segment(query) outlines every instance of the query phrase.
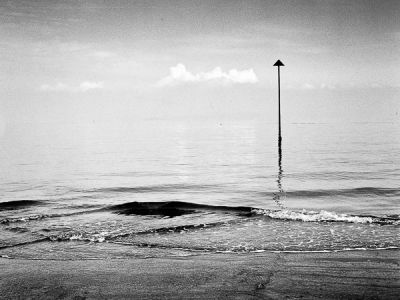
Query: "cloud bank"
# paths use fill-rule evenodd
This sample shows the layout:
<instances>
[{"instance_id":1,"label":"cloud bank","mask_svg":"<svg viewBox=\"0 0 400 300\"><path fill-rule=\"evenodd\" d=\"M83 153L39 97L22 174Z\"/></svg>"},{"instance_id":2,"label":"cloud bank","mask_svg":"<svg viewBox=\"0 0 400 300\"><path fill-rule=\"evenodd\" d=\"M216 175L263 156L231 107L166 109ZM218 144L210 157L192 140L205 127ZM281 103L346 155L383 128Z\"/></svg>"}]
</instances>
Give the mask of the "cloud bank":
<instances>
[{"instance_id":1,"label":"cloud bank","mask_svg":"<svg viewBox=\"0 0 400 300\"><path fill-rule=\"evenodd\" d=\"M44 84L40 86L39 90L45 92L86 92L90 90L98 89L102 89L104 87L104 83L102 82L85 81L76 86L71 86L60 82L54 85Z\"/></svg>"},{"instance_id":2,"label":"cloud bank","mask_svg":"<svg viewBox=\"0 0 400 300\"><path fill-rule=\"evenodd\" d=\"M168 86L172 86L184 83L212 82L214 82L225 84L242 84L251 83L253 84L258 82L258 79L253 69L244 70L240 71L235 69L232 69L227 72L225 72L219 67L214 68L211 72L202 72L194 74L187 70L183 64L179 63L175 67L171 67L169 75L161 79L157 84L157 85L161 87Z\"/></svg>"}]
</instances>

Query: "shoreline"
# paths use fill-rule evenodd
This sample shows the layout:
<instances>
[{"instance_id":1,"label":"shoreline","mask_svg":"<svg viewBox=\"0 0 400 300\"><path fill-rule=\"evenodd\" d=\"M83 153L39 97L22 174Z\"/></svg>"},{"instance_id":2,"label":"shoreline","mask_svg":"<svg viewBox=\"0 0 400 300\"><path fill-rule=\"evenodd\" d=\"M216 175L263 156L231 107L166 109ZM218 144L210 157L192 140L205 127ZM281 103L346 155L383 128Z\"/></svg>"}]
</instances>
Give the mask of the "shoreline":
<instances>
[{"instance_id":1,"label":"shoreline","mask_svg":"<svg viewBox=\"0 0 400 300\"><path fill-rule=\"evenodd\" d=\"M181 257L143 258L88 260L32 260L0 258L1 278L0 276L0 299L28 298L33 299L96 299L100 298L127 299L222 299L344 299L398 299L400 295L400 250L375 250L373 251L359 251L298 253L270 252L240 254L210 253Z\"/></svg>"}]
</instances>

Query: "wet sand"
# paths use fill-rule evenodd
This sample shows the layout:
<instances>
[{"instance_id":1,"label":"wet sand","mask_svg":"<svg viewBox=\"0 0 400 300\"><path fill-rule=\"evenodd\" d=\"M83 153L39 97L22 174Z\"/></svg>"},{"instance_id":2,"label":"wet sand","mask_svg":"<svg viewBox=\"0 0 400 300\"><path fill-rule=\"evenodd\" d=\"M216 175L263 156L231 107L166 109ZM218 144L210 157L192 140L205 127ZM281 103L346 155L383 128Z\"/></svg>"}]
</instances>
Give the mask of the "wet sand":
<instances>
[{"instance_id":1,"label":"wet sand","mask_svg":"<svg viewBox=\"0 0 400 300\"><path fill-rule=\"evenodd\" d=\"M186 257L135 259L86 260L78 261L30 260L0 258L0 298L9 299L89 299L93 298L136 299L317 299L400 299L400 269L399 264L400 250L382 250L380 251L353 251L333 253L270 253L246 254L209 254Z\"/></svg>"}]
</instances>

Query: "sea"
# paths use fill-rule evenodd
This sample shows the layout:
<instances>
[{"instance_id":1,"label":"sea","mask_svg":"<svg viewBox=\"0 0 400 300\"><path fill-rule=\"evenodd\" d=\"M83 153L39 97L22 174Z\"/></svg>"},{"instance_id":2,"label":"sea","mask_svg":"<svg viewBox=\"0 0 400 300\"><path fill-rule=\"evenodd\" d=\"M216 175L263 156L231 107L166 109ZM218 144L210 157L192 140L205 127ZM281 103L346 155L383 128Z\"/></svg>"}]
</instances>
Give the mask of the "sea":
<instances>
[{"instance_id":1,"label":"sea","mask_svg":"<svg viewBox=\"0 0 400 300\"><path fill-rule=\"evenodd\" d=\"M7 258L54 260L115 259L203 255L210 253L248 254L268 251L279 252L307 252L372 251L382 249L399 249L400 243L400 123L283 123L281 149L278 144L278 129L275 123L252 120L174 120L150 119L129 122L117 122L45 123L9 125L0 136L0 257Z\"/></svg>"}]
</instances>

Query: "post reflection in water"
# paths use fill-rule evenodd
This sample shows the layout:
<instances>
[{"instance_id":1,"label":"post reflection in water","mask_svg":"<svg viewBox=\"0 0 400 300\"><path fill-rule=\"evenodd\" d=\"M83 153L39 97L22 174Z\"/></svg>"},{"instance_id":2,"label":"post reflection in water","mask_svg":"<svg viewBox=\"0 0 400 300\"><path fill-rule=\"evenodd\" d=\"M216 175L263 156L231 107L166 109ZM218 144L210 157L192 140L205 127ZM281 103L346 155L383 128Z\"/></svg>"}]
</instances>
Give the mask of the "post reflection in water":
<instances>
[{"instance_id":1,"label":"post reflection in water","mask_svg":"<svg viewBox=\"0 0 400 300\"><path fill-rule=\"evenodd\" d=\"M274 194L273 200L275 201L279 208L284 209L284 204L283 206L282 200L284 199L285 193L282 187L282 179L283 175L282 162L282 139L280 135L278 138L278 176L276 182L277 180L278 188L278 192Z\"/></svg>"}]
</instances>

